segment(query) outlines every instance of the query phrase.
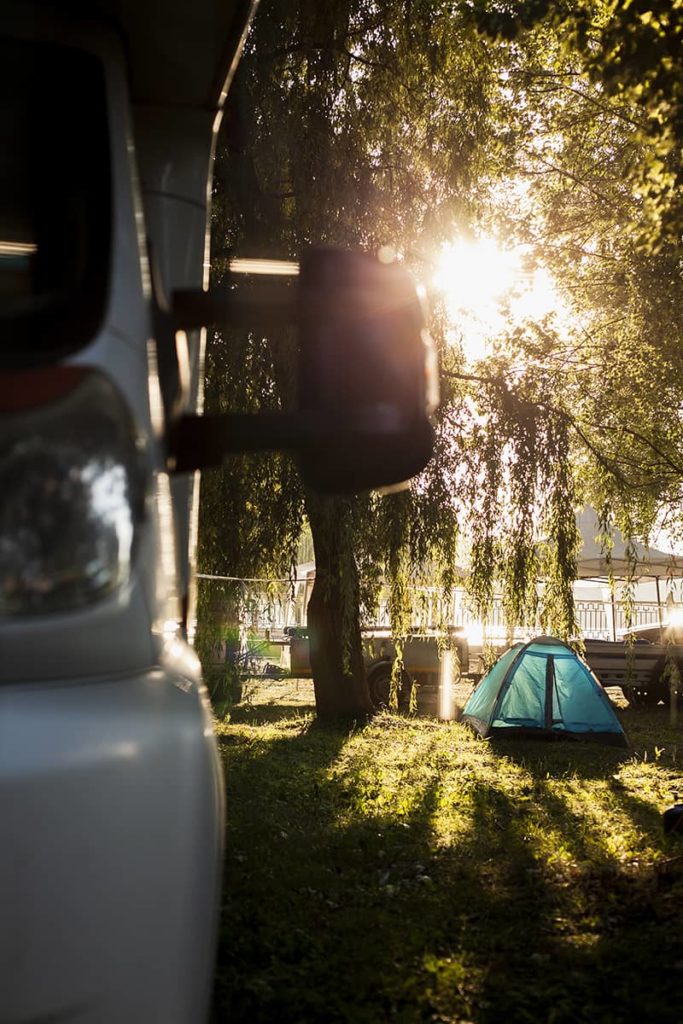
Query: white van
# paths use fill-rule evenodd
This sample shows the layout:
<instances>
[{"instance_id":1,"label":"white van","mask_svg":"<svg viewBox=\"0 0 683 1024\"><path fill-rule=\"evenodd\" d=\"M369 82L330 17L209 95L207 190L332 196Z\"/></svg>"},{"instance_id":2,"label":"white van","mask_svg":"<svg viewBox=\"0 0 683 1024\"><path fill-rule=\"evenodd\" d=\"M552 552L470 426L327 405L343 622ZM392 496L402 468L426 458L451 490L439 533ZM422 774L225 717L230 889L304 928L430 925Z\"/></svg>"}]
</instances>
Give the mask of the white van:
<instances>
[{"instance_id":1,"label":"white van","mask_svg":"<svg viewBox=\"0 0 683 1024\"><path fill-rule=\"evenodd\" d=\"M197 658L183 636L181 587L188 553L181 551L163 445L163 416L142 198L139 187L123 38L106 23L83 23L48 7L3 6L0 52L0 638L0 1021L197 1022L206 1016L211 980L223 822L222 777Z\"/></svg>"},{"instance_id":2,"label":"white van","mask_svg":"<svg viewBox=\"0 0 683 1024\"><path fill-rule=\"evenodd\" d=\"M198 661L185 636L192 616L193 471L236 450L220 417L210 422L200 418L203 324L217 317L208 299L207 200L215 132L254 3L204 0L100 0L56 5L5 0L0 27L0 924L0 1022L198 1023L208 1012L216 926L224 816L222 778ZM395 409L386 393L355 407L351 380L335 409L334 372L325 387L312 389L323 404L273 426L274 436L244 445L304 445L309 476L315 482L317 451L349 440L339 434L345 415L370 454L377 436L376 460L337 469L331 481L323 457L321 485L340 488L392 482L422 466L429 454L426 340L413 295L400 274L391 278L410 308L407 340L395 378L404 390ZM314 317L324 314L319 302L305 330L316 359L334 354L334 331L316 348ZM388 349L380 329L373 357L382 360ZM322 429L326 402L334 429Z\"/></svg>"}]
</instances>

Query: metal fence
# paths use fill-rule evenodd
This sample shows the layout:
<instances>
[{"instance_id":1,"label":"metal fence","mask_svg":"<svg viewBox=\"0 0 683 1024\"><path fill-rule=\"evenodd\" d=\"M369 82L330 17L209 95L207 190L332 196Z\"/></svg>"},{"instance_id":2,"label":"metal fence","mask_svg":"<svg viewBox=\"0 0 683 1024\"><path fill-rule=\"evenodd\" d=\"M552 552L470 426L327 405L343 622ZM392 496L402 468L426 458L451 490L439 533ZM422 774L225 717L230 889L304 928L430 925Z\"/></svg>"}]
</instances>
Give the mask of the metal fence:
<instances>
[{"instance_id":1,"label":"metal fence","mask_svg":"<svg viewBox=\"0 0 683 1024\"><path fill-rule=\"evenodd\" d=\"M264 635L281 636L286 627L306 625L306 608L314 581L314 569L308 564L293 584L288 581L235 580L234 585L239 588L241 613L246 628ZM629 624L627 604L621 601L579 600L575 604L581 635L588 638L609 639L622 636L629 627L656 625L659 621L660 612L656 601L641 601L632 605ZM417 628L433 628L446 623L459 627L474 629L481 626L464 590L457 589L447 598L438 587L417 586L413 588L413 626ZM491 639L504 639L508 634L501 597L495 597L486 625L486 634ZM372 619L365 625L386 628L390 626L388 595L385 591L381 595ZM201 576L202 586L211 586L212 582L227 578ZM668 601L664 614L667 619L673 608L683 608ZM540 631L540 621L535 628ZM525 632L534 630L532 625Z\"/></svg>"}]
</instances>

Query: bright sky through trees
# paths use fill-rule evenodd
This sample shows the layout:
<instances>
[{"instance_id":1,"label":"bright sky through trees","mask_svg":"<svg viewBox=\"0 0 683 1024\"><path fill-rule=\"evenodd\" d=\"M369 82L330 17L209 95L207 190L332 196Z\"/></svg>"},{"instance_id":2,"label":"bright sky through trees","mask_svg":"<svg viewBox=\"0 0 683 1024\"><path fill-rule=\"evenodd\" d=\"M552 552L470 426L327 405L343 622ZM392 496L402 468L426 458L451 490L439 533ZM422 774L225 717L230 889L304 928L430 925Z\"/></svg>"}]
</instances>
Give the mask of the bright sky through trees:
<instances>
[{"instance_id":1,"label":"bright sky through trees","mask_svg":"<svg viewBox=\"0 0 683 1024\"><path fill-rule=\"evenodd\" d=\"M528 252L524 246L505 250L494 237L483 236L475 239L459 238L443 245L437 259L433 285L444 295L448 317L451 323L450 336L453 343L459 342L467 362L474 362L490 354L496 337L506 330L528 321L539 321L552 315L557 320L568 317L568 311L549 272L543 267L528 268Z\"/></svg>"}]
</instances>

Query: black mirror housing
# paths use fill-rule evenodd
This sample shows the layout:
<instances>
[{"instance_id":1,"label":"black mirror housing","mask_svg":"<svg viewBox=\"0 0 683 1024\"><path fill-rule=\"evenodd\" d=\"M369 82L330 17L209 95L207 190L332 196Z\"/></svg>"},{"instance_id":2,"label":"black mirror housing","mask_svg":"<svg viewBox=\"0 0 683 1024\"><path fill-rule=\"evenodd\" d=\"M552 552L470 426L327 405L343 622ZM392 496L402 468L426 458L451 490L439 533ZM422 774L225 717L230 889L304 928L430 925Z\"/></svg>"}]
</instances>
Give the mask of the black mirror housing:
<instances>
[{"instance_id":1,"label":"black mirror housing","mask_svg":"<svg viewBox=\"0 0 683 1024\"><path fill-rule=\"evenodd\" d=\"M175 423L171 431L169 464L180 472L216 464L231 453L286 448L297 455L303 480L308 486L327 493L353 492L399 484L423 469L433 452L432 414L439 400L435 351L426 326L423 303L410 274L396 263L386 263L368 254L331 249L310 249L301 261L297 288L269 281L247 286L236 285L223 291L175 293L174 312L178 328L205 324L230 325L266 327L294 321L300 330L299 405L293 413L186 417Z\"/></svg>"},{"instance_id":2,"label":"black mirror housing","mask_svg":"<svg viewBox=\"0 0 683 1024\"><path fill-rule=\"evenodd\" d=\"M323 430L319 444L314 437L298 457L305 483L321 491L360 490L399 483L419 472L430 459L433 445L432 415L438 400L434 347L426 328L424 307L410 274L396 263L385 263L367 254L328 249L314 249L305 254L301 264L299 303L300 324L299 406L310 419L334 424L335 430Z\"/></svg>"}]
</instances>

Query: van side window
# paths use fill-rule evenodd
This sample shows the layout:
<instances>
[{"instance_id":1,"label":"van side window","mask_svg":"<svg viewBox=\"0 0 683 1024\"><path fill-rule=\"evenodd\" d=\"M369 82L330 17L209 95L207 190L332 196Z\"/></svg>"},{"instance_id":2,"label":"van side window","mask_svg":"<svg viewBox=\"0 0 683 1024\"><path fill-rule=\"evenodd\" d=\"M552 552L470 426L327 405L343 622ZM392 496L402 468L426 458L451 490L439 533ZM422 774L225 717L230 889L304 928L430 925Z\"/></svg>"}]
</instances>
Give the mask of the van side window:
<instances>
[{"instance_id":1,"label":"van side window","mask_svg":"<svg viewBox=\"0 0 683 1024\"><path fill-rule=\"evenodd\" d=\"M111 242L111 174L104 72L97 58L84 52L45 43L0 39L0 364L26 367L59 358L91 341L103 318L107 298Z\"/></svg>"}]
</instances>

